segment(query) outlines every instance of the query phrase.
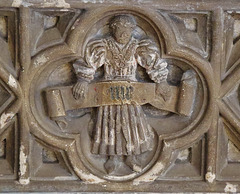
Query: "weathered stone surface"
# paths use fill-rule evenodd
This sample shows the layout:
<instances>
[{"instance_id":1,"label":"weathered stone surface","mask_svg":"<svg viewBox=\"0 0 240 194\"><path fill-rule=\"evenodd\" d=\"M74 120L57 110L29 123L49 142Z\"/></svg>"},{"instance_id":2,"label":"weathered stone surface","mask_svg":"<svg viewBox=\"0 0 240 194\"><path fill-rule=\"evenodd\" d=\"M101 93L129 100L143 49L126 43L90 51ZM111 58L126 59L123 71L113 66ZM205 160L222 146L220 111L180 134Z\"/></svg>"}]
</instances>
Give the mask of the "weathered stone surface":
<instances>
[{"instance_id":1,"label":"weathered stone surface","mask_svg":"<svg viewBox=\"0 0 240 194\"><path fill-rule=\"evenodd\" d=\"M76 192L128 192L239 192L240 178L240 47L240 5L238 0L223 1L209 0L198 1L190 0L149 0L145 1L111 0L1 0L0 5L0 187L1 192L59 191Z\"/></svg>"}]
</instances>

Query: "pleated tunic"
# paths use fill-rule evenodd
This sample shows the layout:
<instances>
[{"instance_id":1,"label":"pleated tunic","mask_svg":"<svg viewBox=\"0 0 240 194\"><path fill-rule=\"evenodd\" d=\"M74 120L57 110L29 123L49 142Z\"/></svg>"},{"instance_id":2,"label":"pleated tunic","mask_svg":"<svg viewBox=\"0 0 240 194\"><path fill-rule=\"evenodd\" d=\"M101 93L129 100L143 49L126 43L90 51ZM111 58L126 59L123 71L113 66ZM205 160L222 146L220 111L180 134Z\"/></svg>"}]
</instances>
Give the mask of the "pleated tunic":
<instances>
[{"instance_id":1,"label":"pleated tunic","mask_svg":"<svg viewBox=\"0 0 240 194\"><path fill-rule=\"evenodd\" d=\"M125 45L118 44L112 36L104 39L93 40L88 43L86 47L85 60L85 64L77 60L73 65L76 74L81 82L83 80L90 82L94 79L95 72L99 67L104 66L104 81L122 80L132 81L136 81L136 75L137 65L139 65L146 69L146 71L152 80L157 83L166 80L168 71L166 62L160 58L158 47L149 39L140 40L136 38L132 37L130 41ZM153 142L154 134L153 130L148 123L147 119L140 105L134 104L125 104L121 105L115 105L101 106L97 108L97 116L95 126L93 131L92 148L91 150L93 154L108 155L137 155L153 149Z\"/></svg>"}]
</instances>

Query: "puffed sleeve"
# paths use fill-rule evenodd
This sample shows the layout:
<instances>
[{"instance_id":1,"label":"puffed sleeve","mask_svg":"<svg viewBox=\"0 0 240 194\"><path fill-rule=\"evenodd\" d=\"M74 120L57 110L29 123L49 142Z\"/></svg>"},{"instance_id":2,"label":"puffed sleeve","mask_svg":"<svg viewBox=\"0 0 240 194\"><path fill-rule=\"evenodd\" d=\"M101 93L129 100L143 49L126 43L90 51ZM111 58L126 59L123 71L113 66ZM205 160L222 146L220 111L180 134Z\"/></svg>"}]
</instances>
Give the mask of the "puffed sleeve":
<instances>
[{"instance_id":1,"label":"puffed sleeve","mask_svg":"<svg viewBox=\"0 0 240 194\"><path fill-rule=\"evenodd\" d=\"M94 75L97 69L102 66L105 62L105 52L106 54L105 44L103 39L99 39L101 40L94 40L89 42L86 47L85 56L85 60L81 59L75 61L73 65L75 72L79 80L90 81L94 79Z\"/></svg>"},{"instance_id":2,"label":"puffed sleeve","mask_svg":"<svg viewBox=\"0 0 240 194\"><path fill-rule=\"evenodd\" d=\"M159 50L157 46L149 39L144 39L139 42L136 51L136 58L139 65L146 69L146 71L151 79L155 82L158 83L165 81L166 81L168 73L167 65L166 61L162 60L160 57Z\"/></svg>"}]
</instances>

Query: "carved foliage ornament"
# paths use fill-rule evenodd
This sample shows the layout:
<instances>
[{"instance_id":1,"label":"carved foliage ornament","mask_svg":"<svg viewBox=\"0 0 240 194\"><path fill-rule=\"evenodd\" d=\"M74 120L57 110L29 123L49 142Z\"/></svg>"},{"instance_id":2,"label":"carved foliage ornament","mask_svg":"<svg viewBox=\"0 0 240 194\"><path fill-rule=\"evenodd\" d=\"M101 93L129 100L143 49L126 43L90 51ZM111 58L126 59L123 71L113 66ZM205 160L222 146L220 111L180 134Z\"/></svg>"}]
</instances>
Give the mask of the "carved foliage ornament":
<instances>
[{"instance_id":1,"label":"carved foliage ornament","mask_svg":"<svg viewBox=\"0 0 240 194\"><path fill-rule=\"evenodd\" d=\"M82 181L96 183L110 181L122 181L131 180L137 184L142 181L152 181L167 170L170 164L171 157L180 149L187 148L192 144L200 140L206 131L211 119L211 108L207 101L211 102L211 97L209 91L211 87L211 72L207 67L207 62L193 52L189 52L175 42L174 33L169 25L160 14L158 18L147 15L143 15L131 11L127 12L117 11L109 13L103 10L96 21L88 23L92 13L83 19L81 24L76 23L67 40L69 46L65 45L56 46L36 55L34 58L29 78L31 82L30 86L30 112L29 117L32 133L37 140L57 150L62 150L70 167ZM85 31L80 30L85 26ZM167 50L172 52L168 55Z\"/></svg>"}]
</instances>

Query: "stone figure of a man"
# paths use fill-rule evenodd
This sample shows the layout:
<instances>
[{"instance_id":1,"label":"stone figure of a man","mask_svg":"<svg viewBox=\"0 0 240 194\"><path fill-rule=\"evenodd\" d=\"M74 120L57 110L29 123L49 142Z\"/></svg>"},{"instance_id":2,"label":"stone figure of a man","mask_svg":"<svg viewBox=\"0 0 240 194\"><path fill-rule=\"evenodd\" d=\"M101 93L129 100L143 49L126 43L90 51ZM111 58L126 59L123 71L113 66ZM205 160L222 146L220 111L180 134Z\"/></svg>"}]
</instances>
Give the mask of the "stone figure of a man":
<instances>
[{"instance_id":1,"label":"stone figure of a man","mask_svg":"<svg viewBox=\"0 0 240 194\"><path fill-rule=\"evenodd\" d=\"M73 94L76 99L84 98L89 84L94 79L95 71L103 65L104 71L103 81L126 81L137 82L136 76L137 64L144 68L152 81L156 83L162 83L166 82L168 71L166 62L160 58L160 52L158 47L150 39L146 38L142 39L138 37L134 37L134 30L136 27L136 22L133 16L129 15L117 15L109 21L110 35L100 39L90 40L87 45L84 60L78 60L73 64L75 72L79 80L73 88ZM92 142L92 146L91 150L93 154L104 155L110 157L136 156L153 149L153 143L154 131L150 126L140 105L132 103L132 104L113 105L101 106L97 108L97 116L95 124Z\"/></svg>"}]
</instances>

